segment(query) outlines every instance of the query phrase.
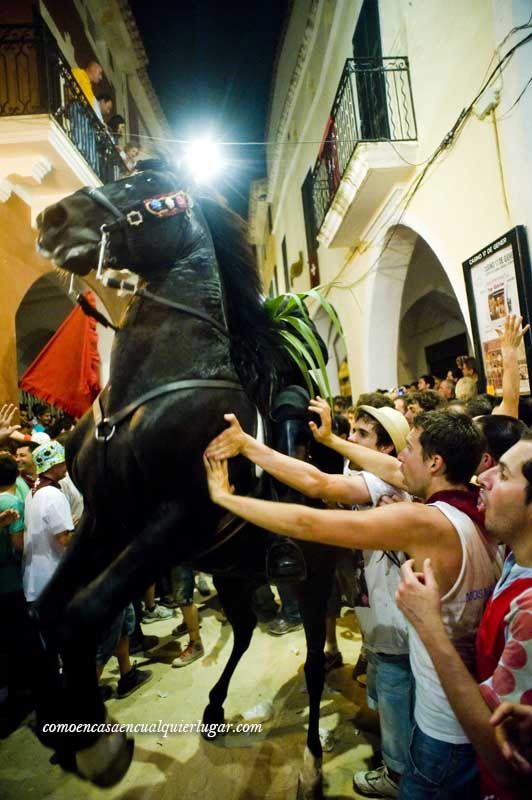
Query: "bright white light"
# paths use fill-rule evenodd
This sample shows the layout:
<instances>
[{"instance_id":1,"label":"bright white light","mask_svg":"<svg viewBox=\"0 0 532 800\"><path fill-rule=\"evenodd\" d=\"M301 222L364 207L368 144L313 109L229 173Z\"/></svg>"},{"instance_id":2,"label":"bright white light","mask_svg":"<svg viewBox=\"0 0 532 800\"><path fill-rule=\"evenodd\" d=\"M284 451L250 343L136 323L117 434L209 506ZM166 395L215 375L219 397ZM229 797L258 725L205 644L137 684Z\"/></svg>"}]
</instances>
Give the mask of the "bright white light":
<instances>
[{"instance_id":1,"label":"bright white light","mask_svg":"<svg viewBox=\"0 0 532 800\"><path fill-rule=\"evenodd\" d=\"M224 164L223 159L219 145L212 141L206 138L189 144L186 148L184 154L184 159L187 167L196 182L201 183L210 183L222 171Z\"/></svg>"}]
</instances>

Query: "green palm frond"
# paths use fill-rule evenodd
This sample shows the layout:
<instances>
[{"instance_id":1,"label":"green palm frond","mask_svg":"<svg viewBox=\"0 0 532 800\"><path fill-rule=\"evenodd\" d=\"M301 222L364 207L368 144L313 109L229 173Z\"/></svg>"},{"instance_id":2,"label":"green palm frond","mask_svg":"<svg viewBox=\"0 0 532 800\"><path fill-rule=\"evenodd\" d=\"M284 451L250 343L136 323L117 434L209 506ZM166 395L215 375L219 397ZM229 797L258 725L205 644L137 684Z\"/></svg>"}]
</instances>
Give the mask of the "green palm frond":
<instances>
[{"instance_id":1,"label":"green palm frond","mask_svg":"<svg viewBox=\"0 0 532 800\"><path fill-rule=\"evenodd\" d=\"M343 331L337 315L332 306L317 288L306 292L298 293L290 292L265 300L265 308L274 326L278 328L286 350L301 372L310 394L314 393L312 379L317 385L321 396L331 399L331 391L326 368L326 361L322 341L308 311L305 301L308 297L317 302L326 313L339 335L343 336Z\"/></svg>"}]
</instances>

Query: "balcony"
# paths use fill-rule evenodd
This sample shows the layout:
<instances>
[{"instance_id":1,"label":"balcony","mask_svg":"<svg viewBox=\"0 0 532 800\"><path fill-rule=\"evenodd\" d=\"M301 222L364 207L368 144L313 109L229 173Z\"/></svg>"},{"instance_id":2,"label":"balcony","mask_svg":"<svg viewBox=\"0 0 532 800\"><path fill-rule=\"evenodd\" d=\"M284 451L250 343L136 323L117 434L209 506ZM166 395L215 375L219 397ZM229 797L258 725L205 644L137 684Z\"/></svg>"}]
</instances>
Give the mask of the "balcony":
<instances>
[{"instance_id":1,"label":"balcony","mask_svg":"<svg viewBox=\"0 0 532 800\"><path fill-rule=\"evenodd\" d=\"M339 84L312 177L312 190L315 228L319 239L330 247L350 246L356 243L375 210L395 183L405 179L413 170L389 143L407 143L417 141L417 131L407 58L365 59L347 59Z\"/></svg>"},{"instance_id":2,"label":"balcony","mask_svg":"<svg viewBox=\"0 0 532 800\"><path fill-rule=\"evenodd\" d=\"M42 206L53 200L56 193L66 194L87 183L95 185L116 179L125 172L125 167L112 139L92 109L71 72L71 68L48 29L42 24L0 26L0 143L1 151L0 198L5 200L14 186L25 201L25 194L38 193L37 205Z\"/></svg>"}]
</instances>

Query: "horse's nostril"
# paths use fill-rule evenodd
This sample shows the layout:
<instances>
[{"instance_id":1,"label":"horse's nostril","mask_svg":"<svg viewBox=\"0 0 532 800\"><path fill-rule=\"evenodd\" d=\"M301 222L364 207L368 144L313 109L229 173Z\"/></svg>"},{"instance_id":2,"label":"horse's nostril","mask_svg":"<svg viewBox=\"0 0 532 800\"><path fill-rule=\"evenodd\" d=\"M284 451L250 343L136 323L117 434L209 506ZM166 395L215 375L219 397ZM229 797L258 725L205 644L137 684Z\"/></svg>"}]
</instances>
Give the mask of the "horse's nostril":
<instances>
[{"instance_id":1,"label":"horse's nostril","mask_svg":"<svg viewBox=\"0 0 532 800\"><path fill-rule=\"evenodd\" d=\"M67 213L62 204L59 203L45 210L42 216L43 223L47 226L57 228L61 227L67 222Z\"/></svg>"}]
</instances>

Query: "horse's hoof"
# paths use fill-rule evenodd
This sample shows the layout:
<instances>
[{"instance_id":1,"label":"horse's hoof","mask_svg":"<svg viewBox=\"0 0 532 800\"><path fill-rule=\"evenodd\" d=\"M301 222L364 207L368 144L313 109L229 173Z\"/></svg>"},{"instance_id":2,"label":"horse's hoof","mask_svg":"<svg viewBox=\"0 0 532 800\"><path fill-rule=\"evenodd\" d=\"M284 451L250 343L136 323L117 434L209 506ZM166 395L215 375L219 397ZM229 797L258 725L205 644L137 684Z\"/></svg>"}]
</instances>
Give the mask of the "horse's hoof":
<instances>
[{"instance_id":1,"label":"horse's hoof","mask_svg":"<svg viewBox=\"0 0 532 800\"><path fill-rule=\"evenodd\" d=\"M201 735L204 740L208 741L212 741L222 735L225 735L225 729L219 727L225 725L225 719L223 707L219 707L208 705L205 709L202 720L202 724Z\"/></svg>"},{"instance_id":2,"label":"horse's hoof","mask_svg":"<svg viewBox=\"0 0 532 800\"><path fill-rule=\"evenodd\" d=\"M322 759L314 757L307 746L304 753L303 766L298 778L297 800L323 800L323 784Z\"/></svg>"},{"instance_id":3,"label":"horse's hoof","mask_svg":"<svg viewBox=\"0 0 532 800\"><path fill-rule=\"evenodd\" d=\"M321 774L315 783L309 784L303 784L303 776L300 772L298 777L297 800L323 800L323 780Z\"/></svg>"},{"instance_id":4,"label":"horse's hoof","mask_svg":"<svg viewBox=\"0 0 532 800\"><path fill-rule=\"evenodd\" d=\"M76 766L80 775L96 785L103 788L112 786L120 781L127 771L133 758L134 740L123 733L115 732L102 735L93 745L76 753Z\"/></svg>"}]
</instances>

